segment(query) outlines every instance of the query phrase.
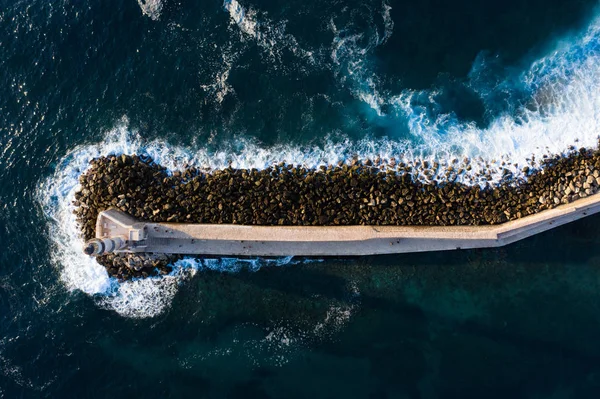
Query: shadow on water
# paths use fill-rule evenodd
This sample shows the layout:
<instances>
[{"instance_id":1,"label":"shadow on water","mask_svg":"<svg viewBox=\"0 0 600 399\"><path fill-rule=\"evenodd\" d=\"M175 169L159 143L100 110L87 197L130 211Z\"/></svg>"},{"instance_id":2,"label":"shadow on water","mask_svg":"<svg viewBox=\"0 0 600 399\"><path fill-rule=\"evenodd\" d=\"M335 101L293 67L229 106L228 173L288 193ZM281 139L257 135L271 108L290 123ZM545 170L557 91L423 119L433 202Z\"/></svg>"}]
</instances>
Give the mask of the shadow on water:
<instances>
[{"instance_id":1,"label":"shadow on water","mask_svg":"<svg viewBox=\"0 0 600 399\"><path fill-rule=\"evenodd\" d=\"M544 323L553 323L552 311L559 320L562 314L571 312L570 306L579 307L581 299L571 304L562 301L553 290L564 290L565 300L583 293L592 297L598 295L578 285L598 272L600 253L595 249L600 235L600 214L542 234L504 248L437 253L379 256L360 259L330 259L320 263L280 268L266 268L256 273L242 273L216 277L230 283L242 285L267 301L284 296L286 304L274 303L274 307L292 310L292 313L266 312L272 316L293 320L295 315L305 318L313 311L322 309L322 304L333 302L359 306L358 316L372 312L383 312L401 320L403 325L434 325L439 328L452 330L455 334L478 337L527 352L531 355L544 355L587 364L597 364L600 353L586 345L580 346L571 342L561 341L559 336L525 328L512 329L494 318L523 305L523 316L537 306L542 315L538 329L545 330ZM427 302L456 302L451 291L463 290L467 301L481 302L483 313L466 317L445 307L436 308ZM590 331L598 331L598 314L587 323ZM585 315L593 316L597 308L586 305L579 310ZM562 326L560 330L569 334L577 333L568 326ZM419 285L417 298L411 298L410 290ZM565 309L550 308L561 304ZM534 304L524 304L531 298ZM597 284L597 279L588 283ZM356 286L356 292L349 287Z\"/></svg>"},{"instance_id":2,"label":"shadow on water","mask_svg":"<svg viewBox=\"0 0 600 399\"><path fill-rule=\"evenodd\" d=\"M305 397L326 380L330 389L355 397L392 397L400 392L410 398L425 398L427 386L439 393L438 397L527 397L523 392L548 393L560 389L561 384L578 387L574 397L586 397L598 387L600 350L596 340L600 329L599 295L600 215L595 215L501 249L337 259L279 267L265 267L257 272L224 273L200 271L193 280L184 282L169 312L152 320L129 320L95 307L94 302L82 294L71 298L66 310L36 321L36 327L5 349L0 355L22 364L21 376L0 377L0 385L9 392L21 391L29 378L39 386L55 377L52 368L63 369L60 380L71 384L48 383L52 393L87 395L103 389L148 396L217 392L214 397L279 397L295 384L286 377L291 374L304 382L291 397ZM285 335L271 342L264 337L282 327ZM277 356L287 359L284 366L275 365L272 359ZM354 381L336 380L335 374L352 376ZM13 299L0 294L0 302L10 304ZM74 383L82 379L94 381L87 385ZM327 317L339 323L326 325ZM40 360L39 353L53 354ZM296 344L281 343L288 338Z\"/></svg>"}]
</instances>

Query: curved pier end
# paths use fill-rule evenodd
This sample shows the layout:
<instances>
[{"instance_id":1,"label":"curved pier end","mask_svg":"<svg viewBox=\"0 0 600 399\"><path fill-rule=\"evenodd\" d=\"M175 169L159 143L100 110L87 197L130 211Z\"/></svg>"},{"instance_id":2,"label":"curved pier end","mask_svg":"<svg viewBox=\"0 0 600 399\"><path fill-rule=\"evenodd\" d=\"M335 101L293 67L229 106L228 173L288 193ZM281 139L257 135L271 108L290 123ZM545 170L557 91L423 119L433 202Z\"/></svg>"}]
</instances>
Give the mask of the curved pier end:
<instances>
[{"instance_id":1,"label":"curved pier end","mask_svg":"<svg viewBox=\"0 0 600 399\"><path fill-rule=\"evenodd\" d=\"M600 193L549 210L498 225L472 226L259 226L251 225L160 223L142 222L117 209L109 209L100 213L96 225L96 240L120 238L126 244L120 248L115 247L113 252L122 253L150 252L154 253L232 256L355 256L494 247L503 246L590 215L600 212Z\"/></svg>"}]
</instances>

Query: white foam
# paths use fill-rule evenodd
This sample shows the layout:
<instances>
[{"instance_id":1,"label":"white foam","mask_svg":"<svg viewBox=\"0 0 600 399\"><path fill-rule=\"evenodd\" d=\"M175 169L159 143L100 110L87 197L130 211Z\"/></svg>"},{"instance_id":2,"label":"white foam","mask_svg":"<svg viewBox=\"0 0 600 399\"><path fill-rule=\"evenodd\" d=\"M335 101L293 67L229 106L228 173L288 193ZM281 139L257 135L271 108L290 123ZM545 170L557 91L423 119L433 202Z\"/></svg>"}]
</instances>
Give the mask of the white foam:
<instances>
[{"instance_id":1,"label":"white foam","mask_svg":"<svg viewBox=\"0 0 600 399\"><path fill-rule=\"evenodd\" d=\"M391 17L391 12L392 8L386 0L382 1L382 17L384 24L384 34L382 38L378 40L379 45L385 44L392 35L393 33L394 23Z\"/></svg>"},{"instance_id":2,"label":"white foam","mask_svg":"<svg viewBox=\"0 0 600 399\"><path fill-rule=\"evenodd\" d=\"M364 32L356 33L351 24L341 29L331 19L330 28L334 34L331 56L336 76L358 100L362 101L379 117L387 119L396 118L398 125L406 125L410 141L404 146L407 152L396 158L411 162L422 160L442 160L452 158L483 158L483 166L475 166L474 171L489 169L494 180L500 180L504 167L520 177L520 170L534 158L536 167L545 154L564 154L571 145L597 147L600 130L600 58L598 52L600 37L600 18L596 17L582 34L561 41L549 55L538 60L517 79L510 78L496 85L497 90L511 90L530 93L531 99L525 104L514 104L510 111L499 116L486 128L479 128L473 123L460 122L453 114L439 114L436 99L440 93L436 89L423 91L405 90L398 94L382 94L378 77L372 72L369 59L373 50L381 43L375 29L369 37ZM484 180L470 175L457 178L471 184L484 184ZM444 178L438 174L435 179Z\"/></svg>"},{"instance_id":3,"label":"white foam","mask_svg":"<svg viewBox=\"0 0 600 399\"><path fill-rule=\"evenodd\" d=\"M257 23L255 17L256 13L252 8L248 12L242 7L238 1L234 0L224 0L223 7L229 12L232 22L238 25L241 30L248 35L255 38L257 37Z\"/></svg>"},{"instance_id":4,"label":"white foam","mask_svg":"<svg viewBox=\"0 0 600 399\"><path fill-rule=\"evenodd\" d=\"M187 257L174 263L172 272L165 276L140 279L119 283L113 280L112 287L97 299L101 307L117 311L120 315L133 318L144 318L157 316L169 308L178 290L179 285L184 281L192 277L199 271L210 270L226 273L236 273L242 270L247 270L255 272L266 266L276 267L305 262L304 260L296 260L291 257L269 259L207 258L199 259Z\"/></svg>"},{"instance_id":5,"label":"white foam","mask_svg":"<svg viewBox=\"0 0 600 399\"><path fill-rule=\"evenodd\" d=\"M73 211L74 207L72 203L75 193L79 187L78 177L89 167L89 161L96 157L113 153L126 153L139 150L139 146L122 127L110 133L105 144L101 144L80 146L72 150L59 164L53 176L41 184L38 193L38 197L47 216L51 218L49 234L55 247L51 254L53 262L60 267L62 279L69 289L78 289L89 294L93 294L107 292L112 286L105 269L92 259L83 255L81 249L82 241Z\"/></svg>"},{"instance_id":6,"label":"white foam","mask_svg":"<svg viewBox=\"0 0 600 399\"><path fill-rule=\"evenodd\" d=\"M169 275L135 280L119 283L113 279L109 290L101 292L102 295L97 297L98 302L101 307L115 311L123 316L133 318L145 318L157 316L169 308L178 290L179 285L185 280L194 276L197 271L194 263L187 262L185 259L175 263L173 271Z\"/></svg>"},{"instance_id":7,"label":"white foam","mask_svg":"<svg viewBox=\"0 0 600 399\"><path fill-rule=\"evenodd\" d=\"M539 161L544 153L562 153L571 145L595 147L600 129L600 64L599 55L600 21L596 18L585 32L564 42L551 54L536 61L517 81L533 94L530 103L518 109L518 113L501 115L484 130L472 124L458 122L452 115L439 115L434 118L420 107L414 105L415 95L435 102L435 92L406 92L386 97L377 92L376 77L368 81L367 65L361 62L360 36L346 35L331 24L337 38L332 51L332 59L335 65L349 65L349 75L340 75L340 79L358 79L367 94L364 99L378 107L378 112L384 115L383 104L407 117L411 140L369 139L354 141L347 139L326 139L322 145L306 147L281 144L266 148L251 139L240 137L228 145L223 143L217 150L175 147L163 141L146 142L128 128L125 120L108 133L102 143L82 145L75 148L59 163L53 176L41 185L38 196L50 221L49 233L55 248L51 256L66 286L96 296L100 305L130 317L150 317L167 309L177 291L178 283L199 270L206 269L234 272L243 267L254 270L272 261L227 259L198 261L190 259L178 262L171 276L121 283L109 278L105 270L81 251L82 241L74 218L72 200L79 185L78 178L89 166L89 160L102 155L130 153L145 153L170 170L191 166L207 169L220 169L228 167L261 169L283 161L310 167L346 162L354 157L419 163L423 160L434 160L445 166L456 158L469 157L474 159L472 172L457 178L468 184L479 184L477 174L487 167L499 180L503 161L517 174L534 154ZM428 181L428 177L416 173L415 178ZM274 262L291 263L291 259L281 259ZM432 178L441 180L445 177L440 173Z\"/></svg>"},{"instance_id":8,"label":"white foam","mask_svg":"<svg viewBox=\"0 0 600 399\"><path fill-rule=\"evenodd\" d=\"M498 117L485 129L477 128L473 123L460 123L451 115L429 116L423 108L413 106L412 99L421 93L407 91L398 96L391 97L389 102L408 117L410 133L424 142L423 153L441 149L459 156L495 158L505 157L523 166L532 155L540 159L544 153L561 154L571 145L597 147L600 130L600 61L597 49L600 43L600 19L595 19L585 33L566 42L559 44L557 50L533 63L530 69L524 72L518 81L518 88L531 93L531 99L527 104L516 107L514 114L505 114Z\"/></svg>"},{"instance_id":9,"label":"white foam","mask_svg":"<svg viewBox=\"0 0 600 399\"><path fill-rule=\"evenodd\" d=\"M334 75L355 97L364 102L380 116L384 115L381 107L385 104L385 99L377 88L379 79L370 69L368 56L373 49L387 40L393 28L393 23L387 21L386 32L381 40L376 29L372 29L375 34L371 35L365 32L356 32L351 25L341 29L336 26L334 18L330 18L329 27L334 35L330 56L332 63Z\"/></svg>"},{"instance_id":10,"label":"white foam","mask_svg":"<svg viewBox=\"0 0 600 399\"><path fill-rule=\"evenodd\" d=\"M235 92L232 86L228 82L229 77L231 70L237 59L237 54L229 50L227 50L222 52L222 61L217 70L210 78L212 78L212 82L207 84L201 84L200 87L219 104L221 104L227 95L232 94Z\"/></svg>"},{"instance_id":11,"label":"white foam","mask_svg":"<svg viewBox=\"0 0 600 399\"><path fill-rule=\"evenodd\" d=\"M49 220L48 234L53 247L50 258L60 274L61 280L69 290L79 290L94 297L101 307L113 310L124 316L135 318L154 317L169 308L181 282L191 277L199 270L212 270L224 272L238 272L243 269L256 271L265 266L279 266L301 262L290 257L271 259L238 259L232 258L210 259L199 259L187 258L177 261L173 266L173 270L169 275L122 282L108 276L105 268L82 252L83 240L73 212L75 208L72 203L80 186L78 179L89 167L89 162L96 157L114 154L148 154L171 171L182 167L186 164L195 165L195 157L190 157L190 152L159 141L144 143L136 133L128 130L126 118L117 127L109 132L102 143L82 145L75 148L63 158L53 175L41 184L37 194L37 198Z\"/></svg>"},{"instance_id":12,"label":"white foam","mask_svg":"<svg viewBox=\"0 0 600 399\"><path fill-rule=\"evenodd\" d=\"M159 19L163 8L162 0L137 0L143 14L149 17L155 21Z\"/></svg>"},{"instance_id":13,"label":"white foam","mask_svg":"<svg viewBox=\"0 0 600 399\"><path fill-rule=\"evenodd\" d=\"M272 21L262 12L259 20L259 11L252 7L248 7L244 8L237 0L224 0L223 5L224 9L229 13L231 24L236 25L243 34L240 38L242 41L249 38L258 44L258 45L271 60L276 61L281 60L282 50L287 50L299 58L309 62L311 64L315 64L315 58L312 51L308 51L302 48L293 35L286 33L286 21Z\"/></svg>"}]
</instances>

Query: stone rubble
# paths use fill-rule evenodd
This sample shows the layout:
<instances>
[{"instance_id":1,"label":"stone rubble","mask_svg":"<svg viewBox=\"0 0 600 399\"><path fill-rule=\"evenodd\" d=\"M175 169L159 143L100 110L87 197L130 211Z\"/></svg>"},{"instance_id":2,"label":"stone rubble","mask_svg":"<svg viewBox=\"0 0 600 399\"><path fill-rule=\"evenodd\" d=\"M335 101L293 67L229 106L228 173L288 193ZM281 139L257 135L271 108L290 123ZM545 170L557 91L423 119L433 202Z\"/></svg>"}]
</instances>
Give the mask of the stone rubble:
<instances>
[{"instance_id":1,"label":"stone rubble","mask_svg":"<svg viewBox=\"0 0 600 399\"><path fill-rule=\"evenodd\" d=\"M124 155L101 157L91 161L91 167L80 178L81 187L74 202L76 215L86 240L94 237L96 219L99 212L110 207L115 207L139 219L156 222L207 223L227 223L251 225L391 225L439 226L498 224L549 209L596 193L600 184L600 151L582 148L567 155L544 158L539 169L525 167L521 170L527 179L517 179L505 168L503 181L492 185L490 172L479 172L480 177L491 182L483 187L456 182L461 175L470 171L472 161L468 159L445 166L424 161L414 165L399 163L383 164L379 159L362 161L354 160L348 164L311 169L282 163L262 170L231 169L204 171L192 168L169 174L166 169L146 157ZM146 255L105 255L97 260L107 268L110 275L123 279L169 273L169 265L178 257L150 254ZM441 174L445 181L426 183L412 176L437 176Z\"/></svg>"}]
</instances>

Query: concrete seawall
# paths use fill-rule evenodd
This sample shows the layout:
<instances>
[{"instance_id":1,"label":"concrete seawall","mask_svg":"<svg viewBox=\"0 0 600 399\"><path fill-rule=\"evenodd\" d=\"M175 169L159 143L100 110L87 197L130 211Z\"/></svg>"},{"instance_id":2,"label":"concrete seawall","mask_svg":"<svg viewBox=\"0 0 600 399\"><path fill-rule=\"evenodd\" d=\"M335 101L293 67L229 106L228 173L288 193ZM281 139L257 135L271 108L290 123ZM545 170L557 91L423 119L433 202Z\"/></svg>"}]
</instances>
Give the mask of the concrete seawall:
<instances>
[{"instance_id":1,"label":"concrete seawall","mask_svg":"<svg viewBox=\"0 0 600 399\"><path fill-rule=\"evenodd\" d=\"M116 209L109 209L99 214L96 226L96 237L100 239L119 237L125 240L127 246L114 252L134 253L147 252L174 254L218 255L229 256L353 256L494 247L503 246L595 213L600 212L600 193L561 206L499 225L473 226L281 226L256 226L212 224L149 223L139 221Z\"/></svg>"}]
</instances>

